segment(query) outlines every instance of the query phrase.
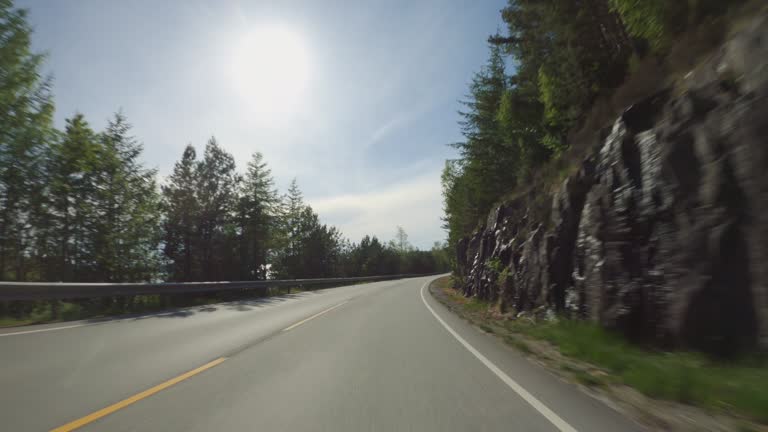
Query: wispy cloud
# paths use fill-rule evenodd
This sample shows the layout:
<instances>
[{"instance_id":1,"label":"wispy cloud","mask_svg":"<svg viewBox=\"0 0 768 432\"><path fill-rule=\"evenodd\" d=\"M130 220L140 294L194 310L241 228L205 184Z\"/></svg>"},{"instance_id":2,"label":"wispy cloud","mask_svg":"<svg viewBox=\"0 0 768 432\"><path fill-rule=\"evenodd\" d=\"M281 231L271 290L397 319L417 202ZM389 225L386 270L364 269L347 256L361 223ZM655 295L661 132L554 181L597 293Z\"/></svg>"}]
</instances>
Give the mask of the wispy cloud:
<instances>
[{"instance_id":1,"label":"wispy cloud","mask_svg":"<svg viewBox=\"0 0 768 432\"><path fill-rule=\"evenodd\" d=\"M409 235L412 243L421 248L429 248L434 241L444 238L444 234L440 228L441 200L439 177L439 172L431 172L408 181L390 185L368 193L342 195L311 200L310 203L325 222L338 226L346 236L355 242L367 234L376 236L385 241L393 237L397 225L402 226Z\"/></svg>"},{"instance_id":2,"label":"wispy cloud","mask_svg":"<svg viewBox=\"0 0 768 432\"><path fill-rule=\"evenodd\" d=\"M407 127L410 124L426 113L432 108L432 104L421 104L421 105L409 110L403 110L399 111L388 120L372 132L365 146L366 148L370 148L380 142L399 129Z\"/></svg>"},{"instance_id":3,"label":"wispy cloud","mask_svg":"<svg viewBox=\"0 0 768 432\"><path fill-rule=\"evenodd\" d=\"M409 116L403 115L397 115L382 125L372 133L365 147L370 147L376 144L393 131L402 126L406 124L409 119Z\"/></svg>"}]
</instances>

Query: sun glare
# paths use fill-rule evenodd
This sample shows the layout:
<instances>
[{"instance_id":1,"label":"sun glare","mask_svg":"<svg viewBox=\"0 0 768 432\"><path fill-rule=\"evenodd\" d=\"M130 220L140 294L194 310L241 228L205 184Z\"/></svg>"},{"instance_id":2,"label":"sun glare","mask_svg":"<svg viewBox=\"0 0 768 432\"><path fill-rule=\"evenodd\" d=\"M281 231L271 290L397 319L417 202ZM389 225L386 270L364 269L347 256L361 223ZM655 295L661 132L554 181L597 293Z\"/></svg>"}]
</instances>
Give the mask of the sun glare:
<instances>
[{"instance_id":1,"label":"sun glare","mask_svg":"<svg viewBox=\"0 0 768 432\"><path fill-rule=\"evenodd\" d=\"M309 62L308 55L304 42L299 34L283 27L263 27L255 30L242 37L234 51L232 67L235 89L246 101L249 106L263 119L273 121L294 112L301 101L309 76Z\"/></svg>"}]
</instances>

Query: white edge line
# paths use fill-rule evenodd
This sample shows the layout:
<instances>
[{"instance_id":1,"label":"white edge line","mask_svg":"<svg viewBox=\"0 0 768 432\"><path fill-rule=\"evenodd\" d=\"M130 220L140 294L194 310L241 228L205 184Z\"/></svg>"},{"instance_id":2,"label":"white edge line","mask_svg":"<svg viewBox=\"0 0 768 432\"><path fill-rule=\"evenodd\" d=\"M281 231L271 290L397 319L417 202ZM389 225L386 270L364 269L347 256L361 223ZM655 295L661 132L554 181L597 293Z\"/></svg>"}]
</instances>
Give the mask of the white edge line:
<instances>
[{"instance_id":1,"label":"white edge line","mask_svg":"<svg viewBox=\"0 0 768 432\"><path fill-rule=\"evenodd\" d=\"M38 333L55 331L74 328L92 326L110 323L114 323L136 319L135 316L131 318L125 318L109 320L106 320L102 322L93 322L85 323L41 329L4 333L0 333L0 337L14 336L19 335ZM290 330L308 321L334 309L348 302L349 300L343 302L336 305L317 314L303 320L283 330L284 331ZM165 312L155 315L149 315L153 317L157 317L170 314L170 312Z\"/></svg>"},{"instance_id":2,"label":"white edge line","mask_svg":"<svg viewBox=\"0 0 768 432\"><path fill-rule=\"evenodd\" d=\"M166 311L164 312L160 312L153 314L152 313L124 318L105 319L96 321L64 326L54 327L49 328L23 331L4 333L0 333L0 337L37 333L55 331L74 328L83 327L94 326L112 323L116 323L135 320L145 318L152 318L168 316L178 312L179 311ZM191 308L184 308L179 310L193 309Z\"/></svg>"},{"instance_id":3,"label":"white edge line","mask_svg":"<svg viewBox=\"0 0 768 432\"><path fill-rule=\"evenodd\" d=\"M88 326L98 324L96 323L82 323L84 324L79 324L66 326L56 327L41 329L24 331L5 333L0 334L0 337L11 336L26 334L45 332L54 331L73 328L80 327Z\"/></svg>"},{"instance_id":4,"label":"white edge line","mask_svg":"<svg viewBox=\"0 0 768 432\"><path fill-rule=\"evenodd\" d=\"M318 317L339 307L349 302L349 299L342 302L320 312L316 314L302 320L282 330L283 332L291 330L313 319Z\"/></svg>"},{"instance_id":5,"label":"white edge line","mask_svg":"<svg viewBox=\"0 0 768 432\"><path fill-rule=\"evenodd\" d=\"M0 337L21 335L55 331L81 327L93 326L111 323L115 323L134 320L145 317L147 318L168 316L178 312L195 308L194 306L187 308L181 308L178 310L158 312L159 313L152 313L125 318L108 319L97 321L71 325L32 330L21 331L5 333L0 333ZM223 303L210 304L213 305L223 305L234 302L221 302ZM336 307L349 301L349 300L335 306ZM283 330L283 331L291 329L292 327ZM315 317L314 316L307 319L308 320ZM327 312L326 310L321 313Z\"/></svg>"},{"instance_id":6,"label":"white edge line","mask_svg":"<svg viewBox=\"0 0 768 432\"><path fill-rule=\"evenodd\" d=\"M420 291L422 301L427 308L442 326L470 352L508 386L549 421L558 429L563 432L577 432L576 430L540 401L521 386L464 339L443 320L428 303L424 294L424 290L433 280L429 280L423 285Z\"/></svg>"}]
</instances>

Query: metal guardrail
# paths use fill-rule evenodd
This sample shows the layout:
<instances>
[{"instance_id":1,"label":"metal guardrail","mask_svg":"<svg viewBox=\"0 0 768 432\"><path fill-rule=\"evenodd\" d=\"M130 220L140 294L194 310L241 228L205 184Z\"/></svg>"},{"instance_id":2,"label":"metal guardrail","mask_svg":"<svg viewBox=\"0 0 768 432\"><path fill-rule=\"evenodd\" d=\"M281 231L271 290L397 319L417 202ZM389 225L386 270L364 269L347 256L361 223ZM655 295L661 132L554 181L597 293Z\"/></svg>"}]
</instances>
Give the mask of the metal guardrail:
<instances>
[{"instance_id":1,"label":"metal guardrail","mask_svg":"<svg viewBox=\"0 0 768 432\"><path fill-rule=\"evenodd\" d=\"M371 276L363 277L278 280L200 282L166 283L78 283L24 282L0 282L0 301L65 299L142 295L197 293L240 290L275 287L298 287L381 281L415 277L428 276L432 274L406 274L402 275Z\"/></svg>"}]
</instances>

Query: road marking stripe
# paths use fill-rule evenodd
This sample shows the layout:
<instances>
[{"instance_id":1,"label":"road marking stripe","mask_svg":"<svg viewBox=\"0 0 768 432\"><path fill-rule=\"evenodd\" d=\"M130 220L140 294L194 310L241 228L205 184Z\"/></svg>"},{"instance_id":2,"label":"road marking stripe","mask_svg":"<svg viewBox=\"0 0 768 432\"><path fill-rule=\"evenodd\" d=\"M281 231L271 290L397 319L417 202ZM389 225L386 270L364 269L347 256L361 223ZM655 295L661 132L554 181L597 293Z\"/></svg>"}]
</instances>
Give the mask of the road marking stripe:
<instances>
[{"instance_id":1,"label":"road marking stripe","mask_svg":"<svg viewBox=\"0 0 768 432\"><path fill-rule=\"evenodd\" d=\"M151 314L141 315L124 318L105 319L96 321L64 326L47 328L42 329L5 333L0 334L0 337L9 336L55 331L74 328L90 326L94 326L112 323L116 323L144 318L157 317L162 317L170 315L179 311L172 311L170 312L162 312ZM180 309L181 312L187 309Z\"/></svg>"},{"instance_id":2,"label":"road marking stripe","mask_svg":"<svg viewBox=\"0 0 768 432\"><path fill-rule=\"evenodd\" d=\"M283 332L291 330L307 322L324 314L333 310L349 302L349 300L347 300L329 308L309 317L302 320L282 330Z\"/></svg>"},{"instance_id":3,"label":"road marking stripe","mask_svg":"<svg viewBox=\"0 0 768 432\"><path fill-rule=\"evenodd\" d=\"M116 323L126 321L136 320L142 318L164 317L181 311L190 310L194 310L194 308L184 308L176 311L168 311L155 313L151 313L125 318L106 319L97 321L64 326L14 332L6 333L0 333L0 337L12 336L37 333L47 332L82 327L100 325L110 323ZM302 296L308 296L317 295L318 291L314 292L309 292L301 293ZM223 302L208 305L206 306L225 305L232 302ZM4 330L1 327L0 330Z\"/></svg>"},{"instance_id":4,"label":"road marking stripe","mask_svg":"<svg viewBox=\"0 0 768 432\"><path fill-rule=\"evenodd\" d=\"M88 415L59 427L51 430L50 432L69 432L77 429L139 401L153 395L178 383L202 372L218 365L228 359L225 357L221 357L195 369L178 376L156 386Z\"/></svg>"},{"instance_id":5,"label":"road marking stripe","mask_svg":"<svg viewBox=\"0 0 768 432\"><path fill-rule=\"evenodd\" d=\"M424 293L425 288L433 281L430 280L423 285L420 291L421 297L424 304L427 308L443 327L469 351L499 378L557 428L562 432L576 432L578 431L566 422L535 397L531 394L471 345L446 323L427 302Z\"/></svg>"},{"instance_id":6,"label":"road marking stripe","mask_svg":"<svg viewBox=\"0 0 768 432\"><path fill-rule=\"evenodd\" d=\"M0 334L0 337L11 336L26 334L45 332L61 330L66 329L86 326L93 325L93 323L84 323L86 324L81 324L50 328L34 330L6 333Z\"/></svg>"},{"instance_id":7,"label":"road marking stripe","mask_svg":"<svg viewBox=\"0 0 768 432\"><path fill-rule=\"evenodd\" d=\"M144 318L169 316L179 311L169 311L171 312L164 312L152 313L124 318L105 319L96 321L64 326L47 328L42 329L5 333L0 334L0 337L46 332L82 327L92 326L136 320ZM179 309L180 312L187 309Z\"/></svg>"},{"instance_id":8,"label":"road marking stripe","mask_svg":"<svg viewBox=\"0 0 768 432\"><path fill-rule=\"evenodd\" d=\"M147 318L153 318L169 316L179 312L196 309L194 307L175 310L137 315L124 318L111 318L101 319L96 321L64 326L55 327L7 333L0 333L0 337L46 332L82 327L92 326L136 320ZM213 306L221 304L227 304L226 303L216 303L203 306Z\"/></svg>"}]
</instances>

